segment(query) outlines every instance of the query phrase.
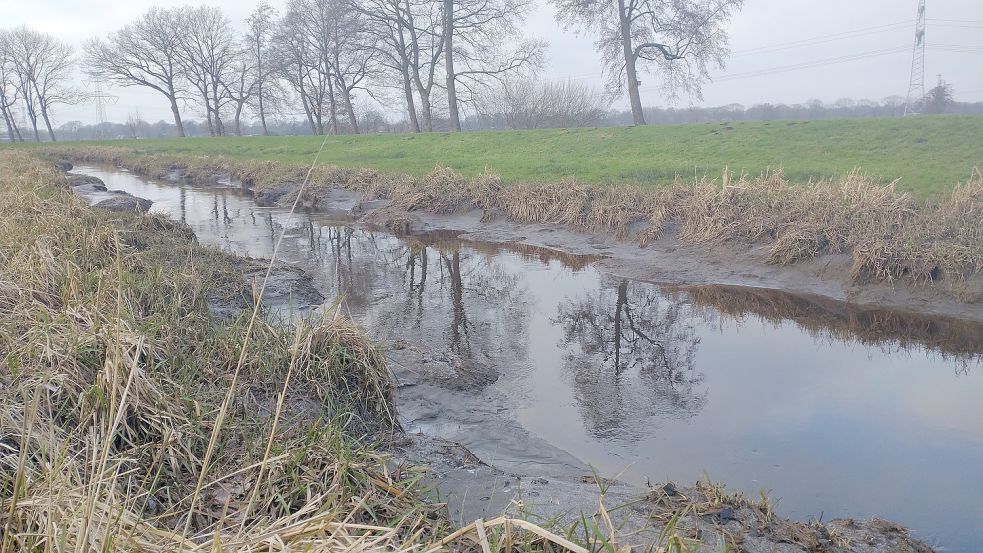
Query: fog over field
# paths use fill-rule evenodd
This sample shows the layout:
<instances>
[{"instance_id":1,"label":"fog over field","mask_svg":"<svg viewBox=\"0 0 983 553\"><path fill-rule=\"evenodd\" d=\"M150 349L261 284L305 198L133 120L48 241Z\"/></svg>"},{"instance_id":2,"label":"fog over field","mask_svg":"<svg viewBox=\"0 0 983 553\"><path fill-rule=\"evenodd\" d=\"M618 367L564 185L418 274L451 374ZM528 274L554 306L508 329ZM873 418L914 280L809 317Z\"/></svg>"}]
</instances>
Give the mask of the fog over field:
<instances>
[{"instance_id":1,"label":"fog over field","mask_svg":"<svg viewBox=\"0 0 983 553\"><path fill-rule=\"evenodd\" d=\"M814 98L830 103L842 98L879 100L891 95L906 95L910 69L916 2L893 0L848 1L844 0L791 2L780 0L750 0L729 24L732 54L725 71L713 71L714 81L704 86L704 99L681 97L676 106L775 103L802 103ZM953 86L956 101L983 101L983 17L978 0L954 0L928 3L926 84L931 87L939 73ZM1 0L5 28L23 24L53 34L79 48L85 39L104 35L133 21L152 6L171 7L185 4L184 0L141 1L97 0L82 3L72 0ZM535 0L535 8L524 23L524 34L549 42L542 76L603 86L602 63L594 47L594 37L563 29L555 20L555 8L544 0ZM166 101L157 93L148 89L115 87L108 90L119 99L106 107L107 120L123 121L137 109L145 121L167 120L171 114ZM232 0L212 0L204 3L221 7L240 29L256 2ZM74 106L60 106L56 118L60 124L73 119L92 124L98 117L91 103ZM655 78L642 74L642 102L647 106L668 106ZM399 103L383 101L391 116L400 118ZM627 98L619 98L611 106L615 108L627 108ZM282 12L284 1L274 0L270 3ZM807 68L789 70L803 63Z\"/></svg>"}]
</instances>

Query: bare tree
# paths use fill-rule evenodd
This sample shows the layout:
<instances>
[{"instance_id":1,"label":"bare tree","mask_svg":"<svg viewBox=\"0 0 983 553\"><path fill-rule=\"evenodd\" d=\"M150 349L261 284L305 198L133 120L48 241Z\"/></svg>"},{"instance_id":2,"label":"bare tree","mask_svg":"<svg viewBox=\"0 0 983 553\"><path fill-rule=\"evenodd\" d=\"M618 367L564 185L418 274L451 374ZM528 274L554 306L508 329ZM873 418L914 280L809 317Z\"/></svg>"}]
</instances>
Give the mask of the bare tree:
<instances>
[{"instance_id":1,"label":"bare tree","mask_svg":"<svg viewBox=\"0 0 983 553\"><path fill-rule=\"evenodd\" d=\"M267 124L267 106L272 98L276 87L272 81L275 73L275 67L270 63L272 38L275 31L276 11L266 0L262 0L247 19L248 31L245 38L248 50L249 64L254 68L256 89L255 93L256 111L260 121L264 135L269 135Z\"/></svg>"},{"instance_id":2,"label":"bare tree","mask_svg":"<svg viewBox=\"0 0 983 553\"><path fill-rule=\"evenodd\" d=\"M241 137L241 119L244 108L254 97L258 96L261 85L260 71L255 64L247 48L243 48L232 62L222 77L222 97L233 105L234 134ZM268 134L266 128L265 117L261 117L264 134ZM264 109L261 99L260 101L260 110Z\"/></svg>"},{"instance_id":3,"label":"bare tree","mask_svg":"<svg viewBox=\"0 0 983 553\"><path fill-rule=\"evenodd\" d=\"M329 82L326 89L330 112L330 132L338 133L338 107L345 111L352 132L358 133L359 129L354 100L355 90L365 90L365 83L376 70L374 57L376 52L366 20L360 12L352 8L349 0L291 0L288 4L288 18L284 19L291 27L289 40L300 39L307 43L304 47L318 62L310 68L319 74L317 78Z\"/></svg>"},{"instance_id":4,"label":"bare tree","mask_svg":"<svg viewBox=\"0 0 983 553\"><path fill-rule=\"evenodd\" d=\"M135 22L109 35L108 40L94 39L85 43L87 72L94 77L107 80L123 86L141 86L156 90L168 99L178 136L185 137L185 132L178 104L183 94L180 84L181 74L178 54L181 42L179 11L154 7Z\"/></svg>"},{"instance_id":5,"label":"bare tree","mask_svg":"<svg viewBox=\"0 0 983 553\"><path fill-rule=\"evenodd\" d=\"M323 54L328 64L327 71L332 77L334 87L339 96L339 103L346 113L352 132L359 133L359 126L354 104L354 91L363 88L363 83L375 69L375 47L374 40L363 14L352 8L350 3L344 0L312 0L318 18L312 18L312 32L318 37L324 50Z\"/></svg>"},{"instance_id":6,"label":"bare tree","mask_svg":"<svg viewBox=\"0 0 983 553\"><path fill-rule=\"evenodd\" d=\"M18 127L14 116L13 109L20 97L19 81L16 73L11 43L9 37L10 32L6 30L0 30L0 113L3 117L8 133L8 138L12 143L15 139L22 142L23 138Z\"/></svg>"},{"instance_id":7,"label":"bare tree","mask_svg":"<svg viewBox=\"0 0 983 553\"><path fill-rule=\"evenodd\" d=\"M358 134L360 130L354 102L356 90L367 90L364 85L368 78L376 72L377 68L375 55L377 51L368 39L363 22L357 13L346 9L345 17L335 20L335 30L329 53L334 77L334 83L339 95L341 104L347 115L352 132Z\"/></svg>"},{"instance_id":8,"label":"bare tree","mask_svg":"<svg viewBox=\"0 0 983 553\"><path fill-rule=\"evenodd\" d=\"M433 111L432 92L437 80L437 73L446 44L442 0L404 0L405 13L407 17L411 48L410 67L417 94L420 99L420 108L421 130L430 133L433 129Z\"/></svg>"},{"instance_id":9,"label":"bare tree","mask_svg":"<svg viewBox=\"0 0 983 553\"><path fill-rule=\"evenodd\" d=\"M504 81L501 88L492 98L491 107L503 116L510 129L522 129L569 127L580 127L595 124L603 118L609 105L603 94L587 84L570 81L548 81L540 82L532 78L509 78Z\"/></svg>"},{"instance_id":10,"label":"bare tree","mask_svg":"<svg viewBox=\"0 0 983 553\"><path fill-rule=\"evenodd\" d=\"M202 6L195 8L183 8L180 13L180 19L182 31L178 56L184 75L193 86L204 104L206 119L210 134L221 136L225 133L220 111L222 101L223 79L239 52L235 33L227 16L217 7Z\"/></svg>"},{"instance_id":11,"label":"bare tree","mask_svg":"<svg viewBox=\"0 0 983 553\"><path fill-rule=\"evenodd\" d=\"M722 67L729 52L728 37L725 27L731 16L743 7L743 0L550 0L557 9L557 19L568 28L576 28L598 34L596 46L603 58L608 74L608 84L610 92L620 94L627 86L634 124L645 124L640 94L639 70L647 70L661 77L661 86L672 100L681 92L702 98L702 85L709 77L710 67Z\"/></svg>"},{"instance_id":12,"label":"bare tree","mask_svg":"<svg viewBox=\"0 0 983 553\"><path fill-rule=\"evenodd\" d=\"M443 0L443 25L445 76L451 131L461 131L460 106L462 99L457 86L473 100L481 88L492 79L499 79L512 72L540 65L546 44L540 41L522 39L518 26L532 7L530 0Z\"/></svg>"},{"instance_id":13,"label":"bare tree","mask_svg":"<svg viewBox=\"0 0 983 553\"><path fill-rule=\"evenodd\" d=\"M80 102L83 96L69 84L74 64L74 55L71 47L52 36L29 28L24 25L9 32L5 40L10 51L14 70L17 75L21 94L34 131L35 140L40 142L40 134L38 128L38 118L42 118L51 140L55 142L56 138L51 121L52 107L57 104L70 104Z\"/></svg>"},{"instance_id":14,"label":"bare tree","mask_svg":"<svg viewBox=\"0 0 983 553\"><path fill-rule=\"evenodd\" d=\"M279 28L273 39L273 57L279 73L302 105L312 133L319 135L325 133L325 109L329 109L333 115L333 106L332 85L329 74L324 71L326 64L323 60L322 52L316 43L309 38L305 21L306 17L302 2L292 1L280 23ZM326 106L329 101L332 106Z\"/></svg>"},{"instance_id":15,"label":"bare tree","mask_svg":"<svg viewBox=\"0 0 983 553\"><path fill-rule=\"evenodd\" d=\"M178 57L181 42L180 13L174 9L152 8L136 21L109 35L109 40L93 39L85 43L87 72L95 78L108 80L122 86L140 86L149 88L163 94L170 106L178 136L184 136L184 125L178 103L183 93L180 85L181 73Z\"/></svg>"},{"instance_id":16,"label":"bare tree","mask_svg":"<svg viewBox=\"0 0 983 553\"><path fill-rule=\"evenodd\" d=\"M396 75L404 100L411 127L414 132L433 131L432 101L431 97L444 48L442 0L352 0L352 6L363 14L368 24L368 32L373 36L378 55L379 64ZM419 99L419 114L415 94Z\"/></svg>"},{"instance_id":17,"label":"bare tree","mask_svg":"<svg viewBox=\"0 0 983 553\"><path fill-rule=\"evenodd\" d=\"M139 109L136 110L128 114L125 126L131 138L136 139L140 137L140 128L144 123L140 114Z\"/></svg>"},{"instance_id":18,"label":"bare tree","mask_svg":"<svg viewBox=\"0 0 983 553\"><path fill-rule=\"evenodd\" d=\"M380 65L398 75L399 85L402 91L409 121L413 132L420 132L421 129L417 113L411 74L411 60L414 54L410 36L410 15L404 7L407 3L403 0L353 0L350 7L362 14L366 21L366 34L372 38L370 42L376 50L378 60Z\"/></svg>"}]
</instances>

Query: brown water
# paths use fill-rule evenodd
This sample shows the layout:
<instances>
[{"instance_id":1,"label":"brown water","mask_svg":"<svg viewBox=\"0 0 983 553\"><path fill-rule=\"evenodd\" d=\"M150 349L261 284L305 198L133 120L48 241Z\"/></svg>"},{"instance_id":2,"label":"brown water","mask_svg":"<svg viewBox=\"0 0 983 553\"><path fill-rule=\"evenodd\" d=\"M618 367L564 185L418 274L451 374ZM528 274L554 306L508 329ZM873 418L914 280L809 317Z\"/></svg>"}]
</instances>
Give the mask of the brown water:
<instances>
[{"instance_id":1,"label":"brown water","mask_svg":"<svg viewBox=\"0 0 983 553\"><path fill-rule=\"evenodd\" d=\"M404 425L460 442L487 461L509 470L540 474L583 470L583 463L637 485L669 479L689 483L708 476L754 496L762 489L778 500L778 512L797 519L880 516L912 527L918 537L947 551L980 551L983 533L983 327L958 321L855 308L831 300L735 287L668 288L603 274L592 266L592 259L527 247L466 243L444 234L400 238L318 214L296 214L287 231L280 259L309 271L327 298L341 297L353 316L385 345L399 338L427 347L426 359L458 368L439 383L414 383L399 390ZM260 207L237 189L151 182L112 168L77 168L104 180L108 185L154 201L153 210L189 224L203 243L258 257L268 256L286 218L286 210ZM401 368L402 374L427 371L425 365Z\"/></svg>"}]
</instances>

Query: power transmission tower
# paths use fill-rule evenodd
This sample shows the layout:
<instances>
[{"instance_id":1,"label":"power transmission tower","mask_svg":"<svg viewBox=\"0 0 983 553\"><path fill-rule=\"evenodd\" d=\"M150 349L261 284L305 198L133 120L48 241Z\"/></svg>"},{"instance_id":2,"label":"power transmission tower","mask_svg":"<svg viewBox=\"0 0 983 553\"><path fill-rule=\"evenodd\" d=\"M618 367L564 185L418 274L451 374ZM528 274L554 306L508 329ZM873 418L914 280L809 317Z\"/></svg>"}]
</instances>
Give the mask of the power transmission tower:
<instances>
[{"instance_id":1,"label":"power transmission tower","mask_svg":"<svg viewBox=\"0 0 983 553\"><path fill-rule=\"evenodd\" d=\"M106 115L104 101L105 96L103 92L99 81L95 81L93 97L94 97L96 101L98 123L101 125L105 124L106 120Z\"/></svg>"},{"instance_id":2,"label":"power transmission tower","mask_svg":"<svg viewBox=\"0 0 983 553\"><path fill-rule=\"evenodd\" d=\"M96 132L98 138L105 138L106 111L105 106L107 102L115 104L118 100L118 97L104 92L98 79L93 78L84 80L85 87L93 90L87 95L95 102L97 112L98 126Z\"/></svg>"},{"instance_id":3,"label":"power transmission tower","mask_svg":"<svg viewBox=\"0 0 983 553\"><path fill-rule=\"evenodd\" d=\"M917 19L910 80L904 116L920 114L924 110L925 102L925 86L924 82L925 62L926 0L919 0Z\"/></svg>"}]
</instances>

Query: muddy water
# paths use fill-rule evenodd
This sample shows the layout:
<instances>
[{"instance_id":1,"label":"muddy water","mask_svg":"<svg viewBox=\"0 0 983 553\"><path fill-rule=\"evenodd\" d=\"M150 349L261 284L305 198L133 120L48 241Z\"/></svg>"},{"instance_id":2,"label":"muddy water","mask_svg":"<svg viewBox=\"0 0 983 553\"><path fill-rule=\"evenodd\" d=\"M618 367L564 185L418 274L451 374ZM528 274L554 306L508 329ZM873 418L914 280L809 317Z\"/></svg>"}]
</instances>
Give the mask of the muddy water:
<instances>
[{"instance_id":1,"label":"muddy water","mask_svg":"<svg viewBox=\"0 0 983 553\"><path fill-rule=\"evenodd\" d=\"M526 247L467 243L443 233L403 238L362 228L340 218L304 212L291 222L279 258L310 271L326 298L342 297L345 308L390 350L401 382L400 409L406 426L460 442L484 460L511 471L547 476L585 472L585 464L640 486L668 479L689 483L708 476L754 496L765 489L783 515L799 519L878 516L906 524L921 539L950 551L978 551L983 533L983 328L968 323L851 307L824 299L729 287L668 288L619 278L594 269L591 259ZM270 256L275 238L286 222L286 210L260 207L236 189L151 182L110 168L76 168L116 188L155 201L152 211L189 224L203 243L258 257Z\"/></svg>"}]
</instances>

